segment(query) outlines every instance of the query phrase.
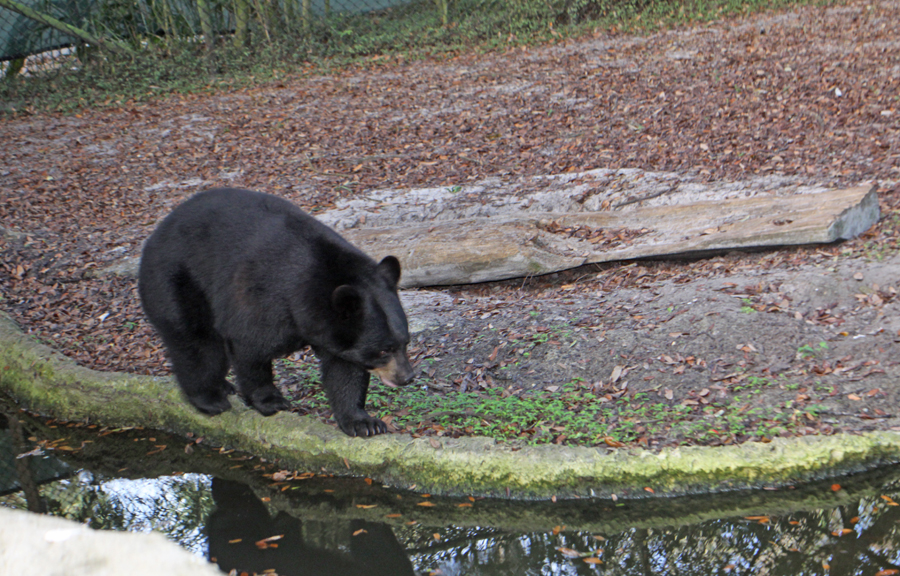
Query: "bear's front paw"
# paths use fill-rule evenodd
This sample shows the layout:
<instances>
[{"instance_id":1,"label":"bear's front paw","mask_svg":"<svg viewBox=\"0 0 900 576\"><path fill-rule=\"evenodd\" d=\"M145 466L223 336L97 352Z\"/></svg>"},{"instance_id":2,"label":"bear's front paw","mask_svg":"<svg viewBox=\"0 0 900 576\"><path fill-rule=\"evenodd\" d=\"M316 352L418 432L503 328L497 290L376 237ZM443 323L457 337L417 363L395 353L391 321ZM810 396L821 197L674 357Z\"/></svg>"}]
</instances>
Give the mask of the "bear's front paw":
<instances>
[{"instance_id":1,"label":"bear's front paw","mask_svg":"<svg viewBox=\"0 0 900 576\"><path fill-rule=\"evenodd\" d=\"M388 432L387 425L379 419L367 415L354 418L349 418L343 421L339 421L339 426L343 432L350 436L366 437L370 437Z\"/></svg>"},{"instance_id":2,"label":"bear's front paw","mask_svg":"<svg viewBox=\"0 0 900 576\"><path fill-rule=\"evenodd\" d=\"M216 389L211 391L207 391L203 393L187 396L188 401L198 410L203 413L210 416L214 416L230 409L231 405L227 397L228 392L224 389Z\"/></svg>"},{"instance_id":3,"label":"bear's front paw","mask_svg":"<svg viewBox=\"0 0 900 576\"><path fill-rule=\"evenodd\" d=\"M244 399L247 404L255 409L264 416L270 416L279 411L287 410L291 407L288 402L280 392L273 386L267 386L256 390Z\"/></svg>"}]
</instances>

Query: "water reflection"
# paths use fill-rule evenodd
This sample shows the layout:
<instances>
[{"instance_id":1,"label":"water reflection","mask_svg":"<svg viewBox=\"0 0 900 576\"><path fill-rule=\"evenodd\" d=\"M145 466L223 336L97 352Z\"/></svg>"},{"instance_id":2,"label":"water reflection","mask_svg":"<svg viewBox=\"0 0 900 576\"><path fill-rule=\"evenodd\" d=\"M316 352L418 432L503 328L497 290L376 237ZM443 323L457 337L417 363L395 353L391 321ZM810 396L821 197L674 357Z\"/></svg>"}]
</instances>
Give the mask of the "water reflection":
<instances>
[{"instance_id":1,"label":"water reflection","mask_svg":"<svg viewBox=\"0 0 900 576\"><path fill-rule=\"evenodd\" d=\"M195 553L215 560L224 571L278 574L284 576L365 574L369 576L428 574L445 576L540 575L706 576L711 574L888 576L900 573L900 492L899 470L890 468L840 481L773 493L752 492L696 499L523 503L467 499L423 499L420 495L393 492L356 480L296 473L276 475L270 465L236 455L224 456L176 445L179 439L153 440L176 449L146 458L145 432L84 436L73 442L73 432L27 425L11 419L0 424L0 505L39 509L104 528L123 530L157 530Z\"/></svg>"},{"instance_id":2,"label":"water reflection","mask_svg":"<svg viewBox=\"0 0 900 576\"><path fill-rule=\"evenodd\" d=\"M415 573L405 548L400 544L389 526L357 519L331 522L304 522L281 511L272 517L261 501L247 485L227 480L213 479L212 487L216 508L207 525L209 540L209 557L224 570L257 571L272 570L279 574L300 576L334 574L353 576L413 576Z\"/></svg>"}]
</instances>

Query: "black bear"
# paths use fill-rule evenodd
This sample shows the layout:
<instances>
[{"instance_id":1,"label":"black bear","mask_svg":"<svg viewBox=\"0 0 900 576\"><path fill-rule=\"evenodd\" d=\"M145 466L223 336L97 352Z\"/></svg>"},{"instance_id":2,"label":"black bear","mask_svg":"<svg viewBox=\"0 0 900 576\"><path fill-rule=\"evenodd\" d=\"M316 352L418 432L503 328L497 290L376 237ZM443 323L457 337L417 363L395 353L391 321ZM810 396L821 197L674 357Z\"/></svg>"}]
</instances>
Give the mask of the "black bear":
<instances>
[{"instance_id":1,"label":"black bear","mask_svg":"<svg viewBox=\"0 0 900 576\"><path fill-rule=\"evenodd\" d=\"M231 407L227 397L235 389L224 379L231 365L236 377L237 391L246 403L267 416L288 408L287 401L273 384L272 361L310 344L320 361L323 385L339 429L351 436L370 436L387 432L385 423L364 411L371 372L378 375L387 386L405 385L414 374L406 353L409 338L407 320L396 291L401 272L399 261L391 255L377 263L335 232L285 199L259 192L225 188L204 191L188 199L167 216L145 243L139 271L139 291L145 313L165 344L177 381L189 401L202 412L213 416Z\"/></svg>"}]
</instances>

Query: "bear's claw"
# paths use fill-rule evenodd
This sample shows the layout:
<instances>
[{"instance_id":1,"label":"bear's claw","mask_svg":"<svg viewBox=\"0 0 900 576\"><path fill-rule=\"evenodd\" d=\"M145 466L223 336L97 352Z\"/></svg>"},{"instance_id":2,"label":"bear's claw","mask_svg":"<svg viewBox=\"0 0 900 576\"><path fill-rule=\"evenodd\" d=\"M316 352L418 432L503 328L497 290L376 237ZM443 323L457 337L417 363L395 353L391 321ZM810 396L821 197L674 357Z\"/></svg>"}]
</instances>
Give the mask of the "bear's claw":
<instances>
[{"instance_id":1,"label":"bear's claw","mask_svg":"<svg viewBox=\"0 0 900 576\"><path fill-rule=\"evenodd\" d=\"M375 436L379 434L383 434L388 432L387 425L379 419L368 416L367 417L354 419L345 423L338 423L341 430L350 436L363 437L363 438Z\"/></svg>"},{"instance_id":2,"label":"bear's claw","mask_svg":"<svg viewBox=\"0 0 900 576\"><path fill-rule=\"evenodd\" d=\"M202 413L210 416L214 416L230 409L231 405L227 397L227 393L223 390L217 390L214 392L192 396L188 396L189 402L198 410Z\"/></svg>"},{"instance_id":3,"label":"bear's claw","mask_svg":"<svg viewBox=\"0 0 900 576\"><path fill-rule=\"evenodd\" d=\"M280 411L288 410L291 406L281 393L273 386L269 387L263 387L256 390L247 397L243 397L244 402L264 416L270 416Z\"/></svg>"}]
</instances>

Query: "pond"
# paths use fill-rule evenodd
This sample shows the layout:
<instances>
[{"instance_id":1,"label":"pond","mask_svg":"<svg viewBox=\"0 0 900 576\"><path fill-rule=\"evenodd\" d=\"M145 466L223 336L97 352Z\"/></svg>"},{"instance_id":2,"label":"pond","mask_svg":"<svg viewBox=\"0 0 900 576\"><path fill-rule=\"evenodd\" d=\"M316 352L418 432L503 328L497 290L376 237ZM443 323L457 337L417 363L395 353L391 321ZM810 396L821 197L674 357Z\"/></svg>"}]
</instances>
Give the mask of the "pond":
<instances>
[{"instance_id":1,"label":"pond","mask_svg":"<svg viewBox=\"0 0 900 576\"><path fill-rule=\"evenodd\" d=\"M695 575L725 574L890 576L900 571L900 470L896 466L789 489L740 492L698 497L656 498L647 491L642 499L596 499L525 502L469 498L442 498L391 489L365 478L340 478L312 471L283 470L256 457L206 446L202 438L182 438L142 429L111 429L41 420L0 404L0 505L59 515L103 529L160 532L193 553L212 560L226 573L297 575L589 575Z\"/></svg>"}]
</instances>

